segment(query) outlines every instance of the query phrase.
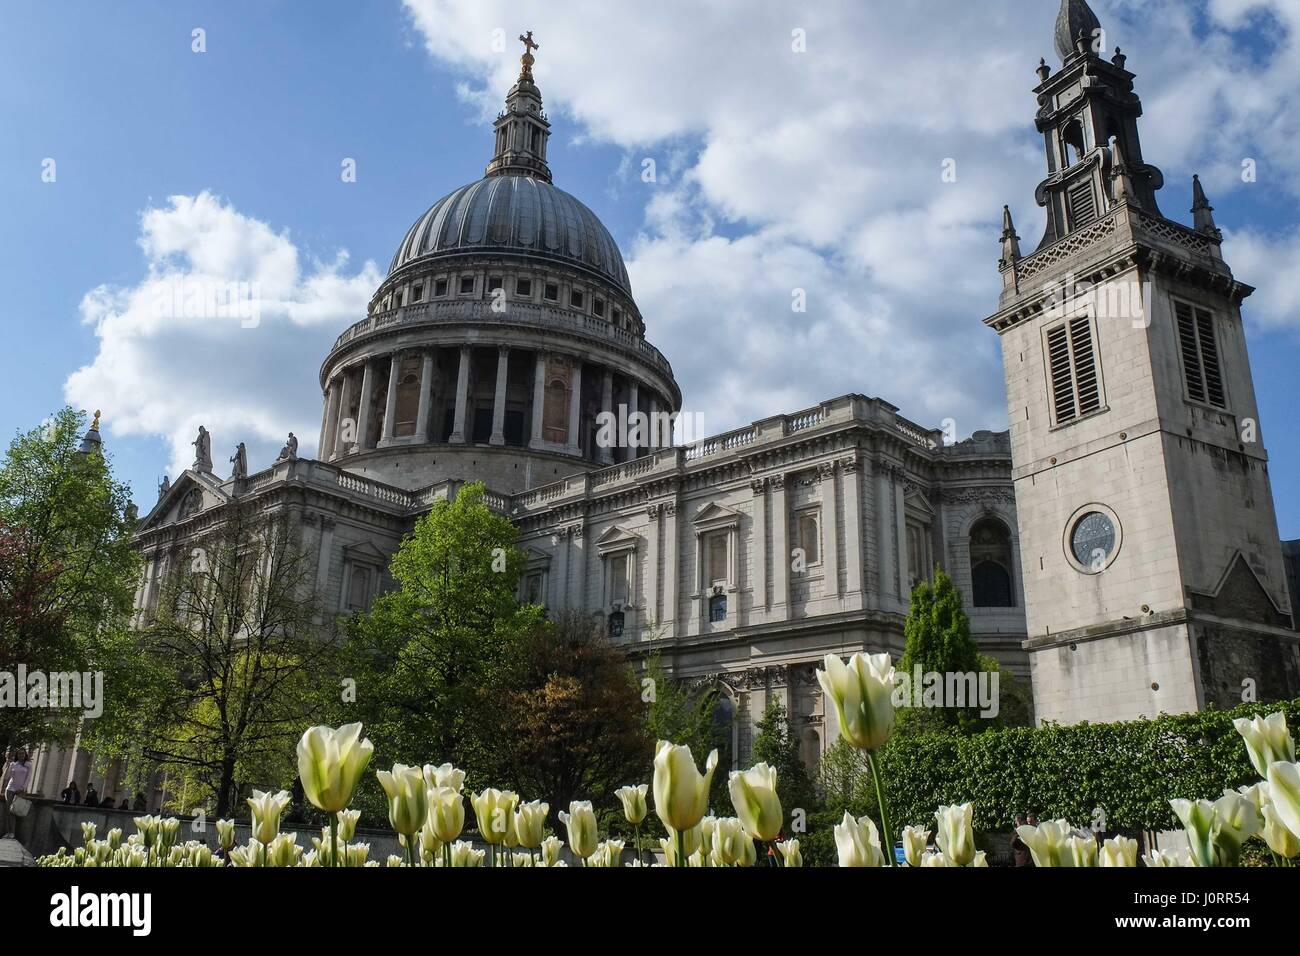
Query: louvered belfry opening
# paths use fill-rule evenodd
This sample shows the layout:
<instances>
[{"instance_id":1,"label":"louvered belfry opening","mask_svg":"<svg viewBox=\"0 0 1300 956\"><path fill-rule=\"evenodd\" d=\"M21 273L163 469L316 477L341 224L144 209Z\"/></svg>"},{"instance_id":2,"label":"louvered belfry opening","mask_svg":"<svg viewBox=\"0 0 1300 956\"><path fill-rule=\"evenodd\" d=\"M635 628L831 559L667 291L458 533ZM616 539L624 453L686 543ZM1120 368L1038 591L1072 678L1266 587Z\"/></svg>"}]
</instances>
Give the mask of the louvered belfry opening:
<instances>
[{"instance_id":1,"label":"louvered belfry opening","mask_svg":"<svg viewBox=\"0 0 1300 956\"><path fill-rule=\"evenodd\" d=\"M1195 401L1207 403L1220 408L1227 407L1212 314L1206 310L1193 307L1183 301L1175 301L1175 313L1188 397Z\"/></svg>"},{"instance_id":2,"label":"louvered belfry opening","mask_svg":"<svg viewBox=\"0 0 1300 956\"><path fill-rule=\"evenodd\" d=\"M1086 316L1080 316L1047 331L1047 345L1051 382L1054 417L1057 425L1072 421L1101 408L1100 380L1097 372L1095 346L1090 319Z\"/></svg>"}]
</instances>

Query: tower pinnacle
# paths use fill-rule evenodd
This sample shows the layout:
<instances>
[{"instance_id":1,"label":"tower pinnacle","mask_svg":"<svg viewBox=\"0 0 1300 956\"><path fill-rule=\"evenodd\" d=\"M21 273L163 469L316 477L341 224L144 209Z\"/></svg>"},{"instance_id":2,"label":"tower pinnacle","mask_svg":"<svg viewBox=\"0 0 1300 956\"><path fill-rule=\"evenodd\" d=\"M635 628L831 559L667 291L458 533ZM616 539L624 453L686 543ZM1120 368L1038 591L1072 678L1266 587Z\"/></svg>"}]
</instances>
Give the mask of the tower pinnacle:
<instances>
[{"instance_id":1,"label":"tower pinnacle","mask_svg":"<svg viewBox=\"0 0 1300 956\"><path fill-rule=\"evenodd\" d=\"M546 159L546 145L549 134L549 122L543 112L540 92L535 84L532 71L535 60L532 51L540 49L540 45L534 41L532 30L518 36L524 46L519 77L507 94L505 110L499 114L494 124L496 137L494 154L486 169L486 175L526 175L551 183L551 175Z\"/></svg>"},{"instance_id":2,"label":"tower pinnacle","mask_svg":"<svg viewBox=\"0 0 1300 956\"><path fill-rule=\"evenodd\" d=\"M1054 48L1063 62L1079 54L1079 47L1084 45L1084 52L1100 50L1096 42L1101 32L1100 22L1085 0L1063 0L1056 20L1054 36ZM1086 38L1087 42L1086 47L1081 41Z\"/></svg>"}]
</instances>

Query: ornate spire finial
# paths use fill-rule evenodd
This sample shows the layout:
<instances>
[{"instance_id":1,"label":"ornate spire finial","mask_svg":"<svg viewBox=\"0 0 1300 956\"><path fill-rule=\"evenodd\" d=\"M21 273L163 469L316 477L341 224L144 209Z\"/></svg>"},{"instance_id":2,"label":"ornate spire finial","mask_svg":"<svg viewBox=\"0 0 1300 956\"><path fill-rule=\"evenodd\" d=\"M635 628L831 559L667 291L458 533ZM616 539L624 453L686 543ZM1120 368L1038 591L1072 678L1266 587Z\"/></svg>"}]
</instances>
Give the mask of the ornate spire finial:
<instances>
[{"instance_id":1,"label":"ornate spire finial","mask_svg":"<svg viewBox=\"0 0 1300 956\"><path fill-rule=\"evenodd\" d=\"M1216 226L1213 216L1213 208L1208 201L1198 175L1193 174L1193 205L1191 209L1194 220L1194 229L1198 232L1217 238L1222 238L1222 233Z\"/></svg>"},{"instance_id":2,"label":"ornate spire finial","mask_svg":"<svg viewBox=\"0 0 1300 956\"><path fill-rule=\"evenodd\" d=\"M1072 58L1079 52L1087 52L1099 48L1094 41L1100 36L1101 28L1100 22L1085 0L1063 0L1055 24L1054 42L1055 50L1063 62ZM1085 37L1087 42L1083 44Z\"/></svg>"},{"instance_id":3,"label":"ornate spire finial","mask_svg":"<svg viewBox=\"0 0 1300 956\"><path fill-rule=\"evenodd\" d=\"M533 41L533 32L529 30L517 38L524 44L524 52L521 58L521 68L520 79L532 82L532 67L535 61L532 51L540 49L540 45Z\"/></svg>"},{"instance_id":4,"label":"ornate spire finial","mask_svg":"<svg viewBox=\"0 0 1300 956\"><path fill-rule=\"evenodd\" d=\"M98 431L100 426L101 411L97 409L94 413L93 420L91 426L91 430Z\"/></svg>"},{"instance_id":5,"label":"ornate spire finial","mask_svg":"<svg viewBox=\"0 0 1300 956\"><path fill-rule=\"evenodd\" d=\"M1021 252L1019 246L1019 238L1015 231L1011 213L1008 205L1004 205L1003 218L1003 229L1001 238L1002 252L999 268L1004 269L1021 258Z\"/></svg>"},{"instance_id":6,"label":"ornate spire finial","mask_svg":"<svg viewBox=\"0 0 1300 956\"><path fill-rule=\"evenodd\" d=\"M1046 63L1044 58L1040 57L1040 62L1036 70L1040 82L1046 82L1051 75L1051 69Z\"/></svg>"}]
</instances>

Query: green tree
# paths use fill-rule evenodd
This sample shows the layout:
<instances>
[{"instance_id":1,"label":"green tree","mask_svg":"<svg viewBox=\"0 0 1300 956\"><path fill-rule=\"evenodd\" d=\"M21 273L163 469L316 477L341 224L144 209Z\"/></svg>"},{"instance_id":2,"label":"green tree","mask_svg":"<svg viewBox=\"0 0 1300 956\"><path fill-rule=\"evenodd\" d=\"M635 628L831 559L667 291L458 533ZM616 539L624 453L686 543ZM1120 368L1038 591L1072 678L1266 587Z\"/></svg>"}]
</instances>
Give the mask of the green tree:
<instances>
[{"instance_id":1,"label":"green tree","mask_svg":"<svg viewBox=\"0 0 1300 956\"><path fill-rule=\"evenodd\" d=\"M924 581L917 584L911 592L909 613L904 626L905 648L897 669L913 683L917 672L943 675L997 670L996 664L983 657L970 633L969 620L963 608L962 596L943 569L936 568L933 585ZM898 728L903 733L949 729L971 732L989 728L991 724L980 719L978 706L958 707L945 706L936 708L907 707L898 710Z\"/></svg>"},{"instance_id":2,"label":"green tree","mask_svg":"<svg viewBox=\"0 0 1300 956\"><path fill-rule=\"evenodd\" d=\"M111 699L118 689L110 677L121 657L140 564L130 542L136 520L127 487L116 481L98 443L81 441L86 429L86 415L65 407L37 428L15 437L0 464L0 670L13 673L21 663L30 671L105 671L105 694ZM0 744L12 742L30 745L67 738L81 723L80 709L0 708Z\"/></svg>"},{"instance_id":3,"label":"green tree","mask_svg":"<svg viewBox=\"0 0 1300 956\"><path fill-rule=\"evenodd\" d=\"M751 745L751 763L766 762L777 771L777 790L787 822L796 808L808 813L816 802L811 782L800 752L798 740L792 732L784 705L774 699L768 705L756 726L756 732Z\"/></svg>"},{"instance_id":4,"label":"green tree","mask_svg":"<svg viewBox=\"0 0 1300 956\"><path fill-rule=\"evenodd\" d=\"M217 529L175 554L157 606L138 636L147 660L140 696L128 725L95 727L89 741L100 756L123 756L167 770L170 790L190 805L211 805L219 817L237 808L237 795L246 786L277 787L290 785L295 775L294 746L303 729L327 714L326 696L336 694L337 683L330 680L338 647L334 626L322 623L314 592L314 562L297 544L293 528L283 515L263 516L255 505L236 503L228 506Z\"/></svg>"},{"instance_id":5,"label":"green tree","mask_svg":"<svg viewBox=\"0 0 1300 956\"><path fill-rule=\"evenodd\" d=\"M654 742L647 730L640 685L624 653L609 643L597 619L571 612L537 629L527 638L513 686L502 696L500 739L505 745L506 764L499 776L526 797L548 800L554 813L567 808L572 799L591 800L598 811L609 814L619 806L613 792L621 785L640 782L647 752L652 754Z\"/></svg>"},{"instance_id":6,"label":"green tree","mask_svg":"<svg viewBox=\"0 0 1300 956\"><path fill-rule=\"evenodd\" d=\"M498 783L490 778L501 765L503 743L497 737L501 693L509 689L522 659L525 639L545 620L542 607L519 604L515 593L525 558L516 546L517 531L509 519L491 511L484 502L484 485L473 483L463 486L452 500L439 499L403 541L389 568L399 587L377 598L368 614L354 616L349 627L350 662L357 681L357 701L340 715L340 719L363 719L377 748L374 765L452 761L468 772L475 787ZM375 801L374 788L368 788L369 801Z\"/></svg>"}]
</instances>

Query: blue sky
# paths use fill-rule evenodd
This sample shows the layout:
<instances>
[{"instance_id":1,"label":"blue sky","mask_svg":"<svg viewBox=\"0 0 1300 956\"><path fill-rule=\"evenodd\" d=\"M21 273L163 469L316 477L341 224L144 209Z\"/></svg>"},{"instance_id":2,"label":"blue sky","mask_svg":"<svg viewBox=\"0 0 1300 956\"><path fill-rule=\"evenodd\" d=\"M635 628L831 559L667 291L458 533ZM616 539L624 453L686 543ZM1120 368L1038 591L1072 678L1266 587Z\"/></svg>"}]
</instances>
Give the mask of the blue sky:
<instances>
[{"instance_id":1,"label":"blue sky","mask_svg":"<svg viewBox=\"0 0 1300 956\"><path fill-rule=\"evenodd\" d=\"M27 2L6 1L0 24L0 277L10 300L3 313L1 436L32 427L65 402L102 409L115 464L147 511L157 477L181 464L196 421L208 423L220 466L236 441L249 441L251 468L264 468L291 427L312 453L321 410L315 376L329 341L356 317L408 225L439 196L481 175L491 145L487 122L517 68L518 42L494 49L492 31L538 33L538 81L555 126L550 155L557 183L594 208L623 248L651 339L673 362L687 399L714 432L853 390L882 396L927 425L952 415L961 431L1006 427L996 338L979 321L997 306L996 241L1002 202L1011 203L1022 238L1032 248L1043 221L1031 195L1044 167L1033 126L1032 68L1049 49L1055 0L920 0L912 4L750 2L632 4L501 2ZM1143 151L1165 171L1164 213L1187 221L1191 172L1200 171L1227 237L1226 256L1240 278L1261 288L1244 308L1282 537L1300 537L1295 370L1300 361L1300 242L1295 229L1300 165L1291 155L1299 128L1287 109L1300 85L1295 36L1300 14L1288 0L1096 2L1092 5L1127 54L1145 105ZM141 327L122 318L153 275L217 270L270 277L286 306L254 330ZM959 161L959 184L940 187L937 166L947 156ZM789 288L809 289L810 314L791 318ZM1239 157L1258 159L1259 183L1240 183ZM792 55L790 32L807 29L808 54ZM357 182L340 181L343 158L357 160ZM654 185L639 178L647 156L660 171ZM193 29L206 30L206 53L191 52ZM55 183L40 180L45 158L57 162Z\"/></svg>"}]
</instances>

